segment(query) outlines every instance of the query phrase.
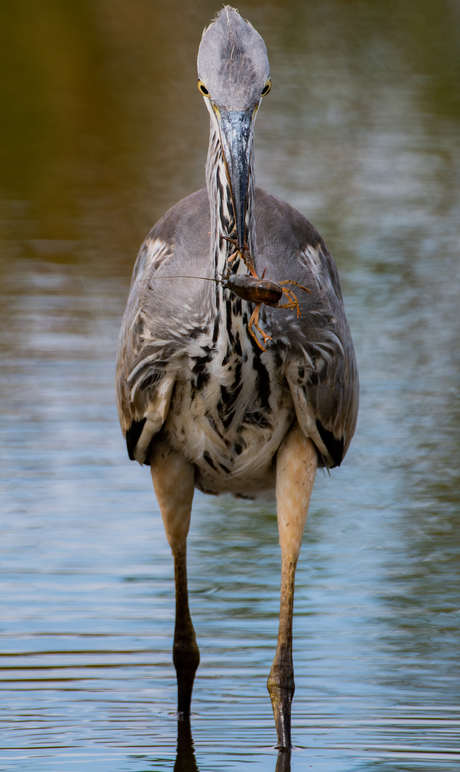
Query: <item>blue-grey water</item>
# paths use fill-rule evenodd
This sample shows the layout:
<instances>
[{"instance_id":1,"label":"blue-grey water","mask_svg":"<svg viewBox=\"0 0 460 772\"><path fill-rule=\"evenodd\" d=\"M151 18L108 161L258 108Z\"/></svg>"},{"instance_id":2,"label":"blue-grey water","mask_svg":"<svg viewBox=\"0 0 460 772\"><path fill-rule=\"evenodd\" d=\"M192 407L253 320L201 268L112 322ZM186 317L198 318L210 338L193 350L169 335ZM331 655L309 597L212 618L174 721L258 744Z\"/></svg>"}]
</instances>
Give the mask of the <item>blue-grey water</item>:
<instances>
[{"instance_id":1,"label":"blue-grey water","mask_svg":"<svg viewBox=\"0 0 460 772\"><path fill-rule=\"evenodd\" d=\"M195 685L190 737L182 737L177 758L176 684L171 655L174 609L173 567L148 471L128 461L117 421L113 383L116 340L137 248L156 218L178 199L203 185L208 120L196 88L195 57L202 29L219 7L208 0L191 2L43 0L36 6L17 2L1 9L0 84L0 534L0 769L42 772L167 772L275 771L276 737L266 682L276 644L280 561L274 507L196 494L189 543L190 602L202 658ZM317 477L298 569L294 621L296 692L293 705L292 772L443 772L460 769L460 399L460 90L460 16L458 3L269 0L263 5L252 0L239 8L266 38L274 86L257 119L257 182L292 203L318 226L338 264L360 367L361 409L357 432L343 468Z\"/></svg>"}]
</instances>

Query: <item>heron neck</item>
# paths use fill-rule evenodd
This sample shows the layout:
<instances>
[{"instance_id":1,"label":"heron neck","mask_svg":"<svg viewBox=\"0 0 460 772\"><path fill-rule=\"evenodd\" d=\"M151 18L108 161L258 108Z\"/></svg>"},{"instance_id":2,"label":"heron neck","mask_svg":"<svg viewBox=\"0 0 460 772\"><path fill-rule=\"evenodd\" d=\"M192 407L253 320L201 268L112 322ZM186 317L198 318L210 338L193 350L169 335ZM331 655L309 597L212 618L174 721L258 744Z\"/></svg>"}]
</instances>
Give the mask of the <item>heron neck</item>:
<instances>
[{"instance_id":1,"label":"heron neck","mask_svg":"<svg viewBox=\"0 0 460 772\"><path fill-rule=\"evenodd\" d=\"M218 134L211 121L210 137L206 167L206 180L210 206L211 226L211 254L215 269L215 277L219 278L228 271L229 265L228 259L235 251L235 247L228 239L236 239L236 225L230 186L228 182L225 163ZM251 153L245 222L245 238L256 272L257 258L257 248L254 221L254 194L255 186L254 163L254 152L252 148ZM248 271L243 261L237 257L231 264L231 270L244 274Z\"/></svg>"}]
</instances>

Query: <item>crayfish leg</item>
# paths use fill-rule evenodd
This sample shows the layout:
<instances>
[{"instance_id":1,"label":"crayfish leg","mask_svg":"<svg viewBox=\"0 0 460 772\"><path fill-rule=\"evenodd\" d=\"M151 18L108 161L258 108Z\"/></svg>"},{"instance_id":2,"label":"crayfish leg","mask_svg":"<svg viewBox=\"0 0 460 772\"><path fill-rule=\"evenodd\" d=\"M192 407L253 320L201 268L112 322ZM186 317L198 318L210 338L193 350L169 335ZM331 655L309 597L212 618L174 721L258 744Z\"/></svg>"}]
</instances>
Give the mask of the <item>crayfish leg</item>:
<instances>
[{"instance_id":1,"label":"crayfish leg","mask_svg":"<svg viewBox=\"0 0 460 772\"><path fill-rule=\"evenodd\" d=\"M232 262L238 256L240 256L251 274L254 278L258 278L254 268L253 262L249 250L249 246L245 240L243 246L240 250L238 247L238 242L236 238L235 239L221 235L221 238L230 243L236 248L235 252L230 255L227 259L227 262ZM246 252L248 254L248 258L244 257Z\"/></svg>"},{"instance_id":2,"label":"crayfish leg","mask_svg":"<svg viewBox=\"0 0 460 772\"><path fill-rule=\"evenodd\" d=\"M282 291L287 297L289 302L287 304L277 306L280 308L287 308L296 309L297 317L298 319L301 315L299 304L297 298L293 291L286 288L282 286Z\"/></svg>"},{"instance_id":3,"label":"crayfish leg","mask_svg":"<svg viewBox=\"0 0 460 772\"><path fill-rule=\"evenodd\" d=\"M278 282L280 285L289 284L293 284L298 287L310 294L311 294L311 291L307 288L300 284L292 280L285 280Z\"/></svg>"},{"instance_id":4,"label":"crayfish leg","mask_svg":"<svg viewBox=\"0 0 460 772\"><path fill-rule=\"evenodd\" d=\"M242 253L237 250L228 257L227 260L228 263L233 262L237 257L241 257L247 268L251 274L254 278L258 278L253 265L252 258L247 259L244 255L245 248Z\"/></svg>"},{"instance_id":5,"label":"crayfish leg","mask_svg":"<svg viewBox=\"0 0 460 772\"><path fill-rule=\"evenodd\" d=\"M266 348L260 343L252 327L256 328L263 338L263 343L266 344L267 340L272 340L271 336L268 335L259 327L258 322L260 306L262 304L257 304L251 316L247 326L248 331L262 351L266 351Z\"/></svg>"},{"instance_id":6,"label":"crayfish leg","mask_svg":"<svg viewBox=\"0 0 460 772\"><path fill-rule=\"evenodd\" d=\"M235 252L230 255L227 259L228 264L229 263L234 261L237 256L239 256L239 252L236 250Z\"/></svg>"}]
</instances>

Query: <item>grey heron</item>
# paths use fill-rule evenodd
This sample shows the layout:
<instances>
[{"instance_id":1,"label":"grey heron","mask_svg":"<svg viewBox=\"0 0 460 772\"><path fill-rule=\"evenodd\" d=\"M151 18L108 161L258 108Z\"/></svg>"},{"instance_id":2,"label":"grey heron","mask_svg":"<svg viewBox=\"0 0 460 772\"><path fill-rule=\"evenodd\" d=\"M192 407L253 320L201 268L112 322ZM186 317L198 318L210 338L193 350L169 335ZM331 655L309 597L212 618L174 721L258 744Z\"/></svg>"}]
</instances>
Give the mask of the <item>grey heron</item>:
<instances>
[{"instance_id":1,"label":"grey heron","mask_svg":"<svg viewBox=\"0 0 460 772\"><path fill-rule=\"evenodd\" d=\"M322 237L301 214L284 201L254 186L254 123L260 103L272 86L264 39L232 8L226 5L204 31L198 54L198 86L210 116L210 135L206 169L206 187L182 200L161 218L148 235L137 258L119 340L117 371L118 411L130 458L149 466L175 566L176 609L173 656L177 677L179 714L189 715L199 652L188 603L186 549L194 488L209 494L229 493L251 499L266 491L275 491L281 553L281 592L278 643L268 682L280 749L291 748L291 705L294 689L292 630L295 572L317 466L331 468L341 464L354 433L358 406L358 380L357 367L336 267ZM238 290L248 279L236 280L236 276L271 281L281 290L278 304ZM292 282L282 299L283 283Z\"/></svg>"}]
</instances>

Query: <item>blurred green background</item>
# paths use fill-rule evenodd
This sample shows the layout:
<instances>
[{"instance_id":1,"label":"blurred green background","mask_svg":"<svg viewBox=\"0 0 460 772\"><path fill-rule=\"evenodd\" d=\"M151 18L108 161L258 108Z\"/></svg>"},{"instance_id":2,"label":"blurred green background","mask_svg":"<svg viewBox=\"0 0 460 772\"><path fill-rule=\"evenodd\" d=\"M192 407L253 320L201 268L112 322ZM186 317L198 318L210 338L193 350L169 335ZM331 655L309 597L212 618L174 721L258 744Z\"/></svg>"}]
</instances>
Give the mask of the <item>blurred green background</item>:
<instances>
[{"instance_id":1,"label":"blurred green background","mask_svg":"<svg viewBox=\"0 0 460 772\"><path fill-rule=\"evenodd\" d=\"M163 3L156 0L17 0L13 3L2 2L0 10L0 162L1 250L9 258L37 256L68 261L85 259L124 273L151 224L177 199L202 186L208 121L195 87L196 48L204 25L216 12L216 3L196 0ZM270 154L276 153L277 140L294 165L298 142L323 155L321 172L322 202L315 224L332 219L332 238L338 233L360 159L359 145L351 157L340 151L351 141L350 132L363 135L375 119L375 103L392 87L414 91L417 104L392 105L392 110L406 112L406 120L420 120L433 135L432 155L436 158L436 125L449 121L457 132L460 118L460 6L456 0L313 0L248 2L241 9L266 39L271 60L274 88L261 113L258 128L260 144L270 143ZM285 169L273 160L275 187L286 181ZM310 178L308 166L298 172L307 191L319 180ZM445 168L446 195L454 187ZM449 167L449 148L442 147L443 160ZM277 115L277 131L271 131ZM258 180L266 184L267 174Z\"/></svg>"}]
</instances>

